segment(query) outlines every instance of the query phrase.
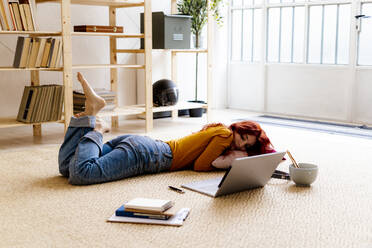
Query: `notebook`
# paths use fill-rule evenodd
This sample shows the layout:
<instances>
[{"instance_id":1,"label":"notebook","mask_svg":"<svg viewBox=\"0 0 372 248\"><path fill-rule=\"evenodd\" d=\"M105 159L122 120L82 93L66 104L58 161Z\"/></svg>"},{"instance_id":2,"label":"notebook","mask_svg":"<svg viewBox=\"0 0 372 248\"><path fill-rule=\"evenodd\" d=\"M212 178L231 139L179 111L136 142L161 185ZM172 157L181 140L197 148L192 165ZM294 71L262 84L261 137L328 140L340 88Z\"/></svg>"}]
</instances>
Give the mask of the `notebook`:
<instances>
[{"instance_id":1,"label":"notebook","mask_svg":"<svg viewBox=\"0 0 372 248\"><path fill-rule=\"evenodd\" d=\"M136 198L131 200L124 204L125 208L128 209L147 210L153 211L162 212L173 206L174 204L172 201L168 200L157 199L145 198Z\"/></svg>"}]
</instances>

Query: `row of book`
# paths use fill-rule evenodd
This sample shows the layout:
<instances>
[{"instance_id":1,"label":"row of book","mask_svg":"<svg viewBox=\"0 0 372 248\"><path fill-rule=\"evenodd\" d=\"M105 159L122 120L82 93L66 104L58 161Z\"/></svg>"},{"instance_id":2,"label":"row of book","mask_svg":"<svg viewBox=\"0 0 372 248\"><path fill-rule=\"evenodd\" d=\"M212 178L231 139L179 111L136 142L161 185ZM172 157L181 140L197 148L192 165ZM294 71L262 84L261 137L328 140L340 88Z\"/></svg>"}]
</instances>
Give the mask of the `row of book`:
<instances>
[{"instance_id":1,"label":"row of book","mask_svg":"<svg viewBox=\"0 0 372 248\"><path fill-rule=\"evenodd\" d=\"M62 115L63 99L63 86L59 85L51 84L53 85L29 86L25 86L21 102L18 113L17 120L18 121L29 123L35 123L60 120Z\"/></svg>"},{"instance_id":2,"label":"row of book","mask_svg":"<svg viewBox=\"0 0 372 248\"><path fill-rule=\"evenodd\" d=\"M36 14L36 7L35 0L0 0L0 30L15 31L35 31L37 30L35 18Z\"/></svg>"},{"instance_id":3,"label":"row of book","mask_svg":"<svg viewBox=\"0 0 372 248\"><path fill-rule=\"evenodd\" d=\"M106 106L100 111L111 111L115 108L115 104L116 92L107 90L102 88L97 88L93 90L106 101ZM80 113L85 111L85 104L86 98L83 92L79 91L73 91L73 110L74 114Z\"/></svg>"},{"instance_id":4,"label":"row of book","mask_svg":"<svg viewBox=\"0 0 372 248\"><path fill-rule=\"evenodd\" d=\"M53 38L25 37L18 37L15 55L13 65L13 67L18 68L40 68L38 67L47 68L56 68L60 66L60 64L62 53L62 43L60 39Z\"/></svg>"}]
</instances>

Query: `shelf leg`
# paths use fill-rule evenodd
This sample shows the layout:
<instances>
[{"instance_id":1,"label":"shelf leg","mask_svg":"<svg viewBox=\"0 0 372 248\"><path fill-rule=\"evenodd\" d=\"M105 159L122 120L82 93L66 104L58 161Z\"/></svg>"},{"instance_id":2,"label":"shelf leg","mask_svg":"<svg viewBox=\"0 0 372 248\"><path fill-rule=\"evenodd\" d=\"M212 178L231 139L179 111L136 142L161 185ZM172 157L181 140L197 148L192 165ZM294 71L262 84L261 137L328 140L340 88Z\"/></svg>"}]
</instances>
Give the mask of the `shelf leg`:
<instances>
[{"instance_id":1,"label":"shelf leg","mask_svg":"<svg viewBox=\"0 0 372 248\"><path fill-rule=\"evenodd\" d=\"M69 125L70 120L73 114L73 91L72 56L71 31L72 24L71 23L71 13L70 9L71 5L71 0L62 0L61 3L61 16L62 30L63 52L63 74L64 96L64 131L66 132Z\"/></svg>"},{"instance_id":2,"label":"shelf leg","mask_svg":"<svg viewBox=\"0 0 372 248\"><path fill-rule=\"evenodd\" d=\"M207 61L207 121L210 122L212 117L211 112L213 104L213 91L212 93L213 85L213 46L214 24L213 17L211 11L208 11L208 20L208 25L207 29L208 35L207 48L208 46ZM208 10L210 10L210 8L213 3L212 1L208 0Z\"/></svg>"},{"instance_id":3,"label":"shelf leg","mask_svg":"<svg viewBox=\"0 0 372 248\"><path fill-rule=\"evenodd\" d=\"M146 127L146 132L152 131L153 127L153 104L152 81L152 13L151 0L144 0L144 33L145 55L144 53L145 61L145 105Z\"/></svg>"},{"instance_id":4,"label":"shelf leg","mask_svg":"<svg viewBox=\"0 0 372 248\"><path fill-rule=\"evenodd\" d=\"M115 51L117 50L117 42L115 37L110 37L110 64L117 64L117 55ZM117 93L117 87L118 89L117 83L118 79L117 75L118 71L117 68L113 68L111 69L110 70L110 85L111 91L113 91ZM112 26L116 26L116 8L112 7L109 7L109 25ZM118 128L119 124L119 120L118 116L112 116L111 119L111 127L114 128ZM116 108L118 105L118 94L116 94L116 96L114 100Z\"/></svg>"},{"instance_id":5,"label":"shelf leg","mask_svg":"<svg viewBox=\"0 0 372 248\"><path fill-rule=\"evenodd\" d=\"M177 53L173 51L171 53L171 66L172 64L171 71L171 77L172 81L178 84L177 79ZM171 116L172 114L172 119L175 120L178 118L178 110L176 109L177 110L173 110Z\"/></svg>"},{"instance_id":6,"label":"shelf leg","mask_svg":"<svg viewBox=\"0 0 372 248\"><path fill-rule=\"evenodd\" d=\"M33 126L33 136L40 137L42 135L42 131L41 124L36 124L34 125Z\"/></svg>"},{"instance_id":7,"label":"shelf leg","mask_svg":"<svg viewBox=\"0 0 372 248\"><path fill-rule=\"evenodd\" d=\"M40 85L40 78L39 71L31 71L31 84L32 86L36 86ZM40 136L42 135L41 128L41 124L36 124L34 125L33 126L33 136Z\"/></svg>"},{"instance_id":8,"label":"shelf leg","mask_svg":"<svg viewBox=\"0 0 372 248\"><path fill-rule=\"evenodd\" d=\"M112 116L111 119L111 127L114 128L118 128L119 124L119 120L118 116Z\"/></svg>"}]
</instances>

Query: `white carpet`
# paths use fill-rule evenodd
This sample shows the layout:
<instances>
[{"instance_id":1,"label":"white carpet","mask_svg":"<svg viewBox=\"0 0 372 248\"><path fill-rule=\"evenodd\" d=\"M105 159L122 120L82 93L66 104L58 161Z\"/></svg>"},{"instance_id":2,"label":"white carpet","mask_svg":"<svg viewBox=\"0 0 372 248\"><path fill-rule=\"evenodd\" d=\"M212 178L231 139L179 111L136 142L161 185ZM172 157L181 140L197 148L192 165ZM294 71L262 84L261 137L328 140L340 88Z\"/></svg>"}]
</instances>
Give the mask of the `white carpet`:
<instances>
[{"instance_id":1,"label":"white carpet","mask_svg":"<svg viewBox=\"0 0 372 248\"><path fill-rule=\"evenodd\" d=\"M230 195L215 199L190 191L185 194L178 194L167 189L168 185L178 186L182 183L214 177L222 173L198 173L187 171L145 176L104 184L78 187L69 185L66 179L59 176L57 166L58 145L50 145L4 152L0 152L0 220L0 247L189 247L312 247L341 247L372 248L371 208L372 204L372 142L361 139L325 134L314 135L314 133L275 127L265 127L277 149L289 148L298 161L316 163L320 166L319 177L311 188L296 188L293 183L274 179L264 188ZM191 208L191 213L182 227L108 223L106 219L126 200L139 196L170 199L182 206ZM287 170L288 160L279 167L283 170Z\"/></svg>"}]
</instances>

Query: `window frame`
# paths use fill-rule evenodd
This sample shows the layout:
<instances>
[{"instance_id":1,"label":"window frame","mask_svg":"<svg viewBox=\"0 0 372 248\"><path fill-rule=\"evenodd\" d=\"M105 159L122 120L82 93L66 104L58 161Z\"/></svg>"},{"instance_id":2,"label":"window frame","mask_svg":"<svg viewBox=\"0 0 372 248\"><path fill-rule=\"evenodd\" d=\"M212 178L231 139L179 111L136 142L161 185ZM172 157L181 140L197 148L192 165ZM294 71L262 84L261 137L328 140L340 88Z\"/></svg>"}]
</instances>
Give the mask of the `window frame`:
<instances>
[{"instance_id":1,"label":"window frame","mask_svg":"<svg viewBox=\"0 0 372 248\"><path fill-rule=\"evenodd\" d=\"M262 9L262 15L261 32L266 34L261 36L266 38L262 40L261 51L262 55L260 59L264 61L253 61L253 51L250 60L243 60L243 53L241 54L240 59L232 60L232 51L233 47L231 39L232 39L232 22L230 22L229 53L229 63L244 63L287 64L325 65L332 66L348 66L353 63L353 55L351 54L354 44L350 44L353 40L353 20L355 11L353 7L355 5L359 14L361 11L361 7L363 3L372 3L372 0L327 0L323 1L319 0L305 0L301 2L270 3L269 0L261 0L261 3L255 5L255 0L251 0L254 4L244 4L244 0L243 0L241 5L233 5L229 6L229 20L232 20L232 11L241 10L242 12L242 31L244 28L243 17L243 10L252 9ZM268 60L269 38L268 34L269 30L268 24L269 20L269 10L272 8L280 8L281 12L284 7L292 7L292 28L291 61L289 62L280 62L281 47L279 42L279 49L278 62L272 62ZM313 6L322 6L322 35L320 57L320 63L309 63L309 28L310 8ZM336 5L337 7L335 47L335 53L332 64L329 63L323 64L324 43L323 35L324 25L324 10L326 5ZM339 21L340 23L339 13L340 5L344 5L349 3L350 7L350 16L349 47L348 64L338 63L339 47ZM304 7L304 23L305 29L304 34L303 45L302 62L294 62L293 58L294 50L294 26L295 16L293 13L295 11L295 7ZM354 52L359 56L359 32L356 37L357 43ZM241 50L243 51L243 34L241 40ZM282 40L281 35L279 32L279 40ZM252 29L252 34L254 35L254 29ZM358 64L354 64L355 66L359 66ZM354 61L357 62L358 58ZM253 21L251 25L254 25ZM252 50L254 49L252 44Z\"/></svg>"}]
</instances>

